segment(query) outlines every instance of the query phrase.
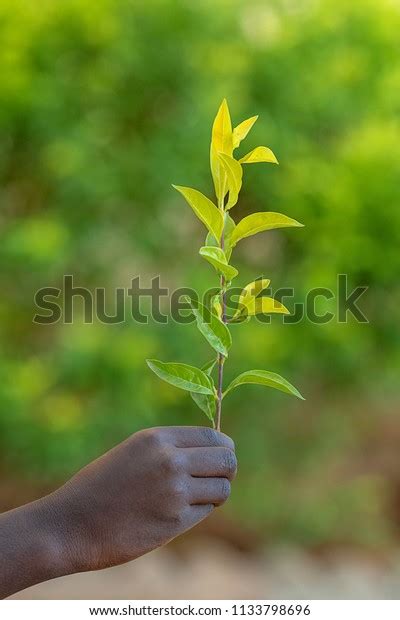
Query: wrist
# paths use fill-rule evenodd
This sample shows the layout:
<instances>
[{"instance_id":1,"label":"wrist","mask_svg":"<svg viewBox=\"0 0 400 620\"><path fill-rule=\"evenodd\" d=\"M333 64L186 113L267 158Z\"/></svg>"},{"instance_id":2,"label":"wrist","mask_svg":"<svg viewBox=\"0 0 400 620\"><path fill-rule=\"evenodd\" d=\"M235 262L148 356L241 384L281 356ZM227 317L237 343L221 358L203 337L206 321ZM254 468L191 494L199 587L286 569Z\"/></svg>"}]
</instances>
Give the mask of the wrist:
<instances>
[{"instance_id":1,"label":"wrist","mask_svg":"<svg viewBox=\"0 0 400 620\"><path fill-rule=\"evenodd\" d=\"M72 571L62 530L57 522L56 512L51 495L40 500L0 515L0 598L7 597L14 593L41 582L64 575Z\"/></svg>"},{"instance_id":2,"label":"wrist","mask_svg":"<svg viewBox=\"0 0 400 620\"><path fill-rule=\"evenodd\" d=\"M76 571L72 552L72 547L69 537L69 529L66 525L65 520L65 512L57 492L37 501L30 505L31 512L32 526L36 534L36 552L39 556L48 576L47 580L72 573Z\"/></svg>"}]
</instances>

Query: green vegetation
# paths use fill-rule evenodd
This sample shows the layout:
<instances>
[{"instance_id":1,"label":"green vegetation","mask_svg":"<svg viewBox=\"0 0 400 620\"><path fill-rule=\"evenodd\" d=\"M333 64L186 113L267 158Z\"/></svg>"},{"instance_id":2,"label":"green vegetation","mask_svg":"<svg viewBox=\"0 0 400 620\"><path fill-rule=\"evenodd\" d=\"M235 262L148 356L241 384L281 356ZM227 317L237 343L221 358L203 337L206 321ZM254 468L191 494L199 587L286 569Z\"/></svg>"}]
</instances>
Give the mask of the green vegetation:
<instances>
[{"instance_id":1,"label":"green vegetation","mask_svg":"<svg viewBox=\"0 0 400 620\"><path fill-rule=\"evenodd\" d=\"M189 349L193 364L200 367L209 354L208 345L196 329L173 324L86 324L34 326L34 293L43 286L61 287L63 274L73 274L76 287L129 286L131 277L141 274L143 287L160 273L162 285L173 289L189 283L200 293L210 286L209 264L193 255L193 244L203 242L201 231L170 182L199 187L211 197L212 183L204 162L209 152L209 122L223 96L234 103L237 118L261 114L251 133L251 147L265 142L279 154L280 166L269 166L265 174L249 164L239 204L231 213L236 223L259 211L282 212L307 225L300 231L273 231L240 241L235 251L243 283L262 276L296 291L295 300L283 300L292 314L311 288L328 287L336 294L338 273L348 273L350 286L369 285L359 303L370 324L328 322L317 326L306 319L284 325L277 314L266 327L255 320L237 327L225 375L228 383L248 368L269 368L290 378L307 396L306 404L278 392L250 386L229 393L229 415L224 416L223 429L236 439L240 468L231 499L224 510L235 519L254 526L269 541L293 541L306 544L353 541L371 545L393 540L389 510L397 489L391 478L390 444L398 435L400 347L399 302L400 159L399 122L400 98L399 9L392 0L242 2L154 0L144 3L121 0L42 0L40 4L23 0L2 0L0 7L0 227L0 278L0 463L2 479L27 479L43 484L60 480L134 430L157 424L199 424L197 406L181 391L153 379L142 359L160 356L185 363ZM316 313L336 312L336 299L316 301ZM221 262L221 254L205 250L209 260ZM115 302L107 297L110 315Z\"/></svg>"}]
</instances>

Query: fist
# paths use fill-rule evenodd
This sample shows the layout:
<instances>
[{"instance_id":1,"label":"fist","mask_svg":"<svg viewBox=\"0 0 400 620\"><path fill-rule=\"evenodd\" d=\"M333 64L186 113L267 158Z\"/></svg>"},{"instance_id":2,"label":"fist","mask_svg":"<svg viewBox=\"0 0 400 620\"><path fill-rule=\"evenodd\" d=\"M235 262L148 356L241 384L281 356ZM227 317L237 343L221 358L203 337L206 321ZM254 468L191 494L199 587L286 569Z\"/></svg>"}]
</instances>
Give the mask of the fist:
<instances>
[{"instance_id":1,"label":"fist","mask_svg":"<svg viewBox=\"0 0 400 620\"><path fill-rule=\"evenodd\" d=\"M59 525L61 547L67 555L71 572L95 570L119 564L136 558L164 544L195 525L228 499L230 492L230 483L235 477L237 467L233 441L226 435L205 427L160 427L140 431L83 469L49 498L53 517Z\"/></svg>"}]
</instances>

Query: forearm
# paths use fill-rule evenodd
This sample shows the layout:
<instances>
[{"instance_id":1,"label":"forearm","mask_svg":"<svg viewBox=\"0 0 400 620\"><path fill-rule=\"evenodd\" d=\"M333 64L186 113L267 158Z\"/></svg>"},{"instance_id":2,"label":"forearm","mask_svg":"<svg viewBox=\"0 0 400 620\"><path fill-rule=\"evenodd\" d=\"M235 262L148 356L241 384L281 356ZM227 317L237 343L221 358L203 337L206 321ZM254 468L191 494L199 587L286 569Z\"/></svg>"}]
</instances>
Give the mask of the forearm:
<instances>
[{"instance_id":1,"label":"forearm","mask_svg":"<svg viewBox=\"0 0 400 620\"><path fill-rule=\"evenodd\" d=\"M40 500L0 515L0 598L4 598L16 592L43 581L66 574L70 572L61 535L59 531L60 527L57 521L57 516L52 507L51 495Z\"/></svg>"}]
</instances>

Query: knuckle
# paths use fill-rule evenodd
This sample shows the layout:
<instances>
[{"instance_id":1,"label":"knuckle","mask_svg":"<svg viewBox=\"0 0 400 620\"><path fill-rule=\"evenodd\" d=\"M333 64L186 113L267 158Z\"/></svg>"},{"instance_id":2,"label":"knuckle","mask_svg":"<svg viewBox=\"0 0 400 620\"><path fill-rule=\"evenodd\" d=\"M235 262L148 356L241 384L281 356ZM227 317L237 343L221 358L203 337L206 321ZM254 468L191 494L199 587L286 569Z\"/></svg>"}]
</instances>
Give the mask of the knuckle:
<instances>
[{"instance_id":1,"label":"knuckle","mask_svg":"<svg viewBox=\"0 0 400 620\"><path fill-rule=\"evenodd\" d=\"M202 430L202 438L204 439L205 445L218 446L220 443L218 435L218 432L213 429L209 427L204 427Z\"/></svg>"},{"instance_id":2,"label":"knuckle","mask_svg":"<svg viewBox=\"0 0 400 620\"><path fill-rule=\"evenodd\" d=\"M186 486L181 478L176 478L172 483L170 487L170 494L172 498L176 504L180 505L184 503L186 498Z\"/></svg>"},{"instance_id":3,"label":"knuckle","mask_svg":"<svg viewBox=\"0 0 400 620\"><path fill-rule=\"evenodd\" d=\"M221 433L222 436L224 440L224 444L228 447L233 451L235 451L235 444L232 438L224 433Z\"/></svg>"},{"instance_id":4,"label":"knuckle","mask_svg":"<svg viewBox=\"0 0 400 620\"><path fill-rule=\"evenodd\" d=\"M148 429L143 431L143 438L146 448L152 450L158 450L162 448L164 444L164 441L160 430L156 428Z\"/></svg>"},{"instance_id":5,"label":"knuckle","mask_svg":"<svg viewBox=\"0 0 400 620\"><path fill-rule=\"evenodd\" d=\"M226 447L234 451L235 449L235 445L233 441L230 437L225 434L210 427L204 427L202 430L202 435L201 439L204 441L204 445L210 446L221 447Z\"/></svg>"},{"instance_id":6,"label":"knuckle","mask_svg":"<svg viewBox=\"0 0 400 620\"><path fill-rule=\"evenodd\" d=\"M178 450L173 450L169 449L164 451L163 456L162 463L162 467L165 472L169 474L180 474L184 469L183 459L181 455L176 451Z\"/></svg>"}]
</instances>

